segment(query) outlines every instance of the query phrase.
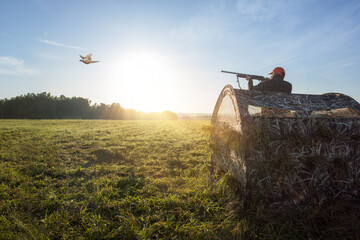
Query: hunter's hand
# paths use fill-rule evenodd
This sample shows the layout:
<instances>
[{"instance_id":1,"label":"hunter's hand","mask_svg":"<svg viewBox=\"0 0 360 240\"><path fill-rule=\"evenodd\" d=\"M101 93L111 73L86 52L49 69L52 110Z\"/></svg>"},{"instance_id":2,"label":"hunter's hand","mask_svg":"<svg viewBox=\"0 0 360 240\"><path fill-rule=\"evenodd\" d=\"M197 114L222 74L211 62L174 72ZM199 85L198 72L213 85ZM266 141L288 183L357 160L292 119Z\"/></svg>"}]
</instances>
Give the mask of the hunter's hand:
<instances>
[{"instance_id":1,"label":"hunter's hand","mask_svg":"<svg viewBox=\"0 0 360 240\"><path fill-rule=\"evenodd\" d=\"M249 81L253 79L249 76L246 76L246 80Z\"/></svg>"}]
</instances>

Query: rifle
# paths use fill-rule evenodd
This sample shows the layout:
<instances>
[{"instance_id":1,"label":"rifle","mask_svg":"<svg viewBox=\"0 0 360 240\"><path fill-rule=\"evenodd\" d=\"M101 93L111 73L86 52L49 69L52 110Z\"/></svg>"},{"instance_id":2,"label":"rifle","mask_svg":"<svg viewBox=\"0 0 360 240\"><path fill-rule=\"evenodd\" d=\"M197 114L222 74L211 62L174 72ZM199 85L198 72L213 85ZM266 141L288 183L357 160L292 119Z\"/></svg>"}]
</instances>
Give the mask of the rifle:
<instances>
[{"instance_id":1,"label":"rifle","mask_svg":"<svg viewBox=\"0 0 360 240\"><path fill-rule=\"evenodd\" d=\"M257 80L261 81L265 81L266 79L266 78L262 76L256 75L247 74L234 72L224 71L223 70L220 72L232 74L236 74L237 80L238 85L240 89L241 89L239 81L239 78L244 78L251 77L249 78Z\"/></svg>"}]
</instances>

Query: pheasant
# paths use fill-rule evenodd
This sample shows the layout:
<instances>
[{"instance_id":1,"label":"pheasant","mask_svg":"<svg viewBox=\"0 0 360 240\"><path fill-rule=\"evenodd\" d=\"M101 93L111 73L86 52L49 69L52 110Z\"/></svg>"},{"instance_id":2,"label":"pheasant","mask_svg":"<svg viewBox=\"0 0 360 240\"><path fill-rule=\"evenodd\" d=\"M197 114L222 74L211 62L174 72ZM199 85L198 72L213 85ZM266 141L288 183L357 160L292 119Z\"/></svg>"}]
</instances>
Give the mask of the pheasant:
<instances>
[{"instance_id":1,"label":"pheasant","mask_svg":"<svg viewBox=\"0 0 360 240\"><path fill-rule=\"evenodd\" d=\"M92 54L91 53L89 54L85 57L84 57L80 55L80 57L83 59L80 60L78 60L86 64L99 62L101 61L92 61L91 58Z\"/></svg>"}]
</instances>

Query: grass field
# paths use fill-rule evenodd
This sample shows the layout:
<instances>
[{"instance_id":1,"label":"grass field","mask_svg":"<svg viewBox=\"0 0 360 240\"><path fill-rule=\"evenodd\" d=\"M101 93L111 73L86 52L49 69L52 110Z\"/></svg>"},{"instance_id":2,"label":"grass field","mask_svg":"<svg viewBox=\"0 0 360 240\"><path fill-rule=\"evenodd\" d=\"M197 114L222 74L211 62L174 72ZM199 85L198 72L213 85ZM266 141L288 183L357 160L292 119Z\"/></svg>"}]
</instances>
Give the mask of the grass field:
<instances>
[{"instance_id":1,"label":"grass field","mask_svg":"<svg viewBox=\"0 0 360 240\"><path fill-rule=\"evenodd\" d=\"M320 209L292 213L288 218L278 212L269 213L264 209L242 209L234 180L227 173L210 177L210 163L211 149L210 144L209 121L115 121L61 120L1 120L0 125L0 239L7 239L336 239L340 236L356 239L357 233L344 234L333 229L320 228L321 224L315 223L323 218L316 218Z\"/></svg>"}]
</instances>

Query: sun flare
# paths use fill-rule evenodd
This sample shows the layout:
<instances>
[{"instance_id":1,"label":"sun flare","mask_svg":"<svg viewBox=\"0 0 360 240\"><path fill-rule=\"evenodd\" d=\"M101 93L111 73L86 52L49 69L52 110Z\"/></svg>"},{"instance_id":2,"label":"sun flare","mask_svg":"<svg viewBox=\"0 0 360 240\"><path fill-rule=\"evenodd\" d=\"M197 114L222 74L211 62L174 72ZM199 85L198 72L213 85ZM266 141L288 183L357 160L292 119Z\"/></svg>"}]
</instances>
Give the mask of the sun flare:
<instances>
[{"instance_id":1,"label":"sun flare","mask_svg":"<svg viewBox=\"0 0 360 240\"><path fill-rule=\"evenodd\" d=\"M111 84L111 93L125 107L147 112L158 112L167 110L171 110L175 95L176 95L176 77L174 73L175 72L170 60L167 56L154 52L136 50L128 53L122 56L112 67L112 72L115 72L115 76Z\"/></svg>"}]
</instances>

